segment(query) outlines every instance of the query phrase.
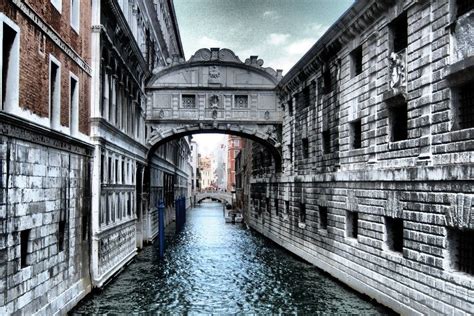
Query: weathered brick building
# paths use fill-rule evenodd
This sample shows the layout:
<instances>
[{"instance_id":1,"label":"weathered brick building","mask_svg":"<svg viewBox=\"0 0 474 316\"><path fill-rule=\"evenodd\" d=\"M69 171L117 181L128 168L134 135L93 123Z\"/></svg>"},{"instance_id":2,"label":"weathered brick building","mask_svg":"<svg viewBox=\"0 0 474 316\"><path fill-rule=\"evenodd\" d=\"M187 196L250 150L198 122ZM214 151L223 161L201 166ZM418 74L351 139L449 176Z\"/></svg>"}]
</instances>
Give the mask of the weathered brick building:
<instances>
[{"instance_id":1,"label":"weathered brick building","mask_svg":"<svg viewBox=\"0 0 474 316\"><path fill-rule=\"evenodd\" d=\"M254 174L251 205L247 220L252 227L351 286L399 312L409 314L472 314L474 310L474 225L473 140L474 126L472 101L473 73L473 2L458 0L412 1L366 1L355 2L279 83L280 96L285 113L283 128L283 173L275 175L271 170L262 172L265 156L254 151Z\"/></svg>"},{"instance_id":2,"label":"weathered brick building","mask_svg":"<svg viewBox=\"0 0 474 316\"><path fill-rule=\"evenodd\" d=\"M172 1L58 0L28 1L0 1L1 78L0 142L0 313L42 314L65 313L95 286L101 286L129 261L145 241L153 239L157 232L156 210L148 206L159 199L149 192L163 196L164 179L168 179L168 199L187 194L189 145L186 139L173 141L150 152L145 143L145 83L155 70L170 63L173 58L181 58L183 54Z\"/></svg>"},{"instance_id":3,"label":"weathered brick building","mask_svg":"<svg viewBox=\"0 0 474 316\"><path fill-rule=\"evenodd\" d=\"M93 148L88 144L89 126L91 68L90 63L90 2L68 1L15 1L0 1L0 39L2 51L0 55L1 74L0 151L0 314L7 314L16 311L26 314L37 312L48 314L58 311L66 311L90 290L89 275L89 257L88 222L90 218L90 165Z\"/></svg>"}]
</instances>

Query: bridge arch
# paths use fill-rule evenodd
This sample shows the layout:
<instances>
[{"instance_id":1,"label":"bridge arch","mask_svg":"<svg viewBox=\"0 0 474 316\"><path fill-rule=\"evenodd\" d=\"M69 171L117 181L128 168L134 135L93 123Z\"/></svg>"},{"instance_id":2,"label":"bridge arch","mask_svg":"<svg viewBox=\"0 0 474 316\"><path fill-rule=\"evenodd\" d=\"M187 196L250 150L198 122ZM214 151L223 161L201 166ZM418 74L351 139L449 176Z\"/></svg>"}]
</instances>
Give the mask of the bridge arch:
<instances>
[{"instance_id":1,"label":"bridge arch","mask_svg":"<svg viewBox=\"0 0 474 316\"><path fill-rule=\"evenodd\" d=\"M276 87L281 78L281 72L268 67L263 67L263 61L256 56L251 56L243 62L230 49L208 48L198 50L188 61L177 59L171 60L171 66L161 69L152 77L147 86L146 136L150 156L158 146L168 141L188 135L200 133L221 133L235 135L250 139L263 145L272 154L277 172L281 170L281 133L283 114L276 91Z\"/></svg>"}]
</instances>

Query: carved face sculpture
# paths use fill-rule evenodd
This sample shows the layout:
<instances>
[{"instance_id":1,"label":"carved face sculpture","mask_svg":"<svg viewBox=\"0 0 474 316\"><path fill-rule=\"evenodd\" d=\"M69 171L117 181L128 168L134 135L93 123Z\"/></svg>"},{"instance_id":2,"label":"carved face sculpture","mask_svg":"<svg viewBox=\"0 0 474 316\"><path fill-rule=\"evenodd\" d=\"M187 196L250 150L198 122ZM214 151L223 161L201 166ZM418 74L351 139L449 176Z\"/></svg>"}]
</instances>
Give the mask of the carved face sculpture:
<instances>
[{"instance_id":1,"label":"carved face sculpture","mask_svg":"<svg viewBox=\"0 0 474 316\"><path fill-rule=\"evenodd\" d=\"M210 107L212 108L216 108L218 107L219 99L217 95L212 95L209 100L210 102Z\"/></svg>"}]
</instances>

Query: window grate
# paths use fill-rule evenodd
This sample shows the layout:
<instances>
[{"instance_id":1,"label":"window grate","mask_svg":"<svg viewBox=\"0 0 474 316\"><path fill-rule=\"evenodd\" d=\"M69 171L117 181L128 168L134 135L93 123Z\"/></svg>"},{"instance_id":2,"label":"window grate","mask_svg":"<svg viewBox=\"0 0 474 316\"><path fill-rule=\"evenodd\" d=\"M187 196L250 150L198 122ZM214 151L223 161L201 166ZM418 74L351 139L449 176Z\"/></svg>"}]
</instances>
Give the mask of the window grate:
<instances>
[{"instance_id":1,"label":"window grate","mask_svg":"<svg viewBox=\"0 0 474 316\"><path fill-rule=\"evenodd\" d=\"M21 268L23 268L29 265L27 260L28 258L28 245L29 241L30 229L20 231L20 242L21 262Z\"/></svg>"},{"instance_id":2,"label":"window grate","mask_svg":"<svg viewBox=\"0 0 474 316\"><path fill-rule=\"evenodd\" d=\"M459 113L458 117L459 123L459 127L462 129L470 128L474 127L474 81L471 81L466 84L460 87L458 91L459 91L459 100L458 98L459 106Z\"/></svg>"},{"instance_id":3,"label":"window grate","mask_svg":"<svg viewBox=\"0 0 474 316\"><path fill-rule=\"evenodd\" d=\"M246 95L236 95L235 98L235 107L240 108L248 108L248 96Z\"/></svg>"},{"instance_id":4,"label":"window grate","mask_svg":"<svg viewBox=\"0 0 474 316\"><path fill-rule=\"evenodd\" d=\"M303 158L307 159L309 156L309 142L308 138L303 138L302 141L302 146Z\"/></svg>"},{"instance_id":5,"label":"window grate","mask_svg":"<svg viewBox=\"0 0 474 316\"><path fill-rule=\"evenodd\" d=\"M195 95L182 95L182 104L184 108L195 108L196 106L196 100Z\"/></svg>"}]
</instances>

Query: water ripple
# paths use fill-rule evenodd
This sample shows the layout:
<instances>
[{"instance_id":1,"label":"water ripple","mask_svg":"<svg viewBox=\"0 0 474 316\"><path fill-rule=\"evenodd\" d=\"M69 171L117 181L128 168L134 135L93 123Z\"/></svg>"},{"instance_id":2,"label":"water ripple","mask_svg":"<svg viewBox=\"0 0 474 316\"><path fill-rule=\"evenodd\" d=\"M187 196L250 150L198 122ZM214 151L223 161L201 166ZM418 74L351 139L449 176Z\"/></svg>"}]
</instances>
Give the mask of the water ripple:
<instances>
[{"instance_id":1,"label":"water ripple","mask_svg":"<svg viewBox=\"0 0 474 316\"><path fill-rule=\"evenodd\" d=\"M90 295L78 304L71 314L144 314L151 315L161 313L184 314L289 314L357 314L372 315L391 314L391 311L369 301L343 286L314 267L300 260L263 237L239 225L224 224L221 205L217 203L203 203L203 205L188 212L188 220L183 233L167 236L167 246L165 259L159 260L157 252L157 245L146 247L126 269L102 291Z\"/></svg>"}]
</instances>

